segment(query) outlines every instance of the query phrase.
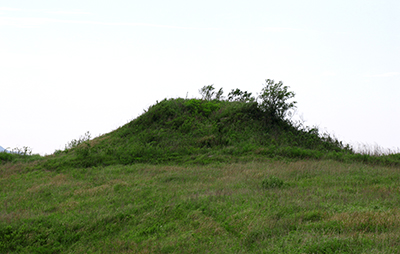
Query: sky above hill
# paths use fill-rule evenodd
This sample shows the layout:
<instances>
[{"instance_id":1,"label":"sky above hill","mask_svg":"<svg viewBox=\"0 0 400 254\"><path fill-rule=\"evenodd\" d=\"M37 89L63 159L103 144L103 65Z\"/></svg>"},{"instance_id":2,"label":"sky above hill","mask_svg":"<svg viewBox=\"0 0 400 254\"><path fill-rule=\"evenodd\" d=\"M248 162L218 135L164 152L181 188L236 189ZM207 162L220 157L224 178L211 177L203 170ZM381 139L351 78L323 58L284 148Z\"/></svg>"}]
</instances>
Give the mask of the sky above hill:
<instances>
[{"instance_id":1,"label":"sky above hill","mask_svg":"<svg viewBox=\"0 0 400 254\"><path fill-rule=\"evenodd\" d=\"M158 100L180 97L200 97L198 90L206 84L224 88L225 94L236 88L256 94L260 92L266 79L281 80L295 92L298 103L297 117L310 126L316 125L347 143L354 144L377 145L391 149L400 147L400 14L400 0L367 0L301 1L293 0L271 1L229 1L125 0L103 1L51 1L1 0L0 6L0 146L12 148L27 146L33 149L33 153L50 154L57 149L64 149L65 144L89 131L93 137L109 132L137 117Z\"/></svg>"}]
</instances>

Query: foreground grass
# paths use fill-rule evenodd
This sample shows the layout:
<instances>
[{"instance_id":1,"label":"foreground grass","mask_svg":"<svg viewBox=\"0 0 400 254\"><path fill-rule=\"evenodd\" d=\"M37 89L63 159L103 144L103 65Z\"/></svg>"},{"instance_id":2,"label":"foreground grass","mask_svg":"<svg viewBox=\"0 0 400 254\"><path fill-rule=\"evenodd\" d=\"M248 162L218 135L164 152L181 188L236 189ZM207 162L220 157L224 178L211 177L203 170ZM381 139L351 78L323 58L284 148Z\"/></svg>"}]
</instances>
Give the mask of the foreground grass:
<instances>
[{"instance_id":1,"label":"foreground grass","mask_svg":"<svg viewBox=\"0 0 400 254\"><path fill-rule=\"evenodd\" d=\"M315 253L400 253L400 174L399 167L372 166L359 163L342 163L328 160L287 162L277 161L235 164L216 164L204 166L157 166L143 164L86 168L71 168L56 172L26 168L26 164L6 164L0 166L0 253Z\"/></svg>"}]
</instances>

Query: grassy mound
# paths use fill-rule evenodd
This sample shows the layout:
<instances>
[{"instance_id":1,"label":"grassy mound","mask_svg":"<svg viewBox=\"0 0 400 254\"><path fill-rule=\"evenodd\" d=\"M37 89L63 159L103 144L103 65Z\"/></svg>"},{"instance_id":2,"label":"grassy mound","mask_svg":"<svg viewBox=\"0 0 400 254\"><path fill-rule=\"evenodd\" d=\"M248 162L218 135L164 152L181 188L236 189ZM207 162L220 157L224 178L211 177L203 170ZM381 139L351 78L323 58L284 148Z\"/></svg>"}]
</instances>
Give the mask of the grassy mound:
<instances>
[{"instance_id":1,"label":"grassy mound","mask_svg":"<svg viewBox=\"0 0 400 254\"><path fill-rule=\"evenodd\" d=\"M263 161L267 159L331 159L341 161L358 161L375 164L392 165L400 165L400 154L373 156L366 154L357 154L348 146L328 135L321 135L317 129L305 127L279 118L272 118L262 110L257 102L247 102L214 100L186 99L179 98L175 99L166 99L153 105L139 117L114 131L91 140L87 137L81 140L74 140L64 151L58 150L51 156L40 159L38 155L31 156L0 153L1 162L42 160L38 165L50 169L59 169L69 167L82 167L103 166L119 164L126 165L136 163L165 164L190 164L229 163L253 161Z\"/></svg>"},{"instance_id":2,"label":"grassy mound","mask_svg":"<svg viewBox=\"0 0 400 254\"><path fill-rule=\"evenodd\" d=\"M278 119L271 119L261 110L256 102L234 102L215 100L185 99L179 98L160 101L152 106L143 114L136 119L114 131L66 150L57 152L53 157L46 160L45 167L52 169L68 166L84 167L139 163L164 164L206 164L214 162L232 162L262 160L273 158L319 159L324 158L340 160L377 161L371 156L357 155L347 146L329 136L321 136L316 129L297 126L290 122ZM381 161L388 164L400 162L399 158L388 157Z\"/></svg>"}]
</instances>

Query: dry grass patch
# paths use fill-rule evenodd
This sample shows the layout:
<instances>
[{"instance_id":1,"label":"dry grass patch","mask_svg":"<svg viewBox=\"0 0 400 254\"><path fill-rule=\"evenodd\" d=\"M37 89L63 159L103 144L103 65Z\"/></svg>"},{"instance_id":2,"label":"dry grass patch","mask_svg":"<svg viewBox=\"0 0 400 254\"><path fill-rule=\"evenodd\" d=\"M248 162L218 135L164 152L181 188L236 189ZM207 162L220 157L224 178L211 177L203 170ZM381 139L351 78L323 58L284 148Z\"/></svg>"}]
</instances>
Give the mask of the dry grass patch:
<instances>
[{"instance_id":1,"label":"dry grass patch","mask_svg":"<svg viewBox=\"0 0 400 254\"><path fill-rule=\"evenodd\" d=\"M216 222L212 217L206 216L199 211L193 211L193 212L189 214L190 224L193 230L193 234L198 234L206 236L215 236L220 235L225 233L225 231L220 225L220 223Z\"/></svg>"},{"instance_id":2,"label":"dry grass patch","mask_svg":"<svg viewBox=\"0 0 400 254\"><path fill-rule=\"evenodd\" d=\"M17 175L25 172L28 171L33 168L40 163L38 161L34 161L32 162L27 163L19 162L12 162L14 163L9 162L0 166L0 178L5 179L6 179L14 175Z\"/></svg>"},{"instance_id":3,"label":"dry grass patch","mask_svg":"<svg viewBox=\"0 0 400 254\"><path fill-rule=\"evenodd\" d=\"M25 219L30 217L31 213L30 211L23 209L20 210L11 212L2 211L0 214L0 221L10 223L21 220L21 219Z\"/></svg>"},{"instance_id":4,"label":"dry grass patch","mask_svg":"<svg viewBox=\"0 0 400 254\"><path fill-rule=\"evenodd\" d=\"M104 184L102 185L87 189L78 189L74 191L74 195L78 195L80 196L84 195L93 196L97 195L101 193L102 194L111 188L112 187L108 184Z\"/></svg>"},{"instance_id":5,"label":"dry grass patch","mask_svg":"<svg viewBox=\"0 0 400 254\"><path fill-rule=\"evenodd\" d=\"M38 192L44 188L55 187L59 187L63 185L67 185L70 184L66 175L62 174L59 174L53 177L47 176L44 180L45 183L40 183L42 184L35 185L26 190L27 192L34 193Z\"/></svg>"},{"instance_id":6,"label":"dry grass patch","mask_svg":"<svg viewBox=\"0 0 400 254\"><path fill-rule=\"evenodd\" d=\"M67 201L60 203L59 208L61 211L65 212L75 209L79 204L79 202L72 200L67 200Z\"/></svg>"},{"instance_id":7,"label":"dry grass patch","mask_svg":"<svg viewBox=\"0 0 400 254\"><path fill-rule=\"evenodd\" d=\"M92 147L100 143L101 142L105 141L111 138L110 137L110 136L106 134L104 135L91 140L85 141L89 144L91 145L89 146L93 146Z\"/></svg>"},{"instance_id":8,"label":"dry grass patch","mask_svg":"<svg viewBox=\"0 0 400 254\"><path fill-rule=\"evenodd\" d=\"M391 210L389 211L383 211L375 212L371 211L346 213L342 213L333 215L329 220L333 221L337 221L341 223L345 229L347 229L365 232L383 232L388 231L392 229L396 229L400 227L400 210Z\"/></svg>"}]
</instances>

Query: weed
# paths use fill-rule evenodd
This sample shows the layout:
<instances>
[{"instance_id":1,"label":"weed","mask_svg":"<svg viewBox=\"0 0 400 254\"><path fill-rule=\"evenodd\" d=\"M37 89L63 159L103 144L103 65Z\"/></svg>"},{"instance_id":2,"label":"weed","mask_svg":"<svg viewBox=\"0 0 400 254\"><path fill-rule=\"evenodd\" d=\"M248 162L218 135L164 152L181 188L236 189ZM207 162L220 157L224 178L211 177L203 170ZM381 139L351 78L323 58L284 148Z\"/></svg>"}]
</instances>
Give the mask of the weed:
<instances>
[{"instance_id":1,"label":"weed","mask_svg":"<svg viewBox=\"0 0 400 254\"><path fill-rule=\"evenodd\" d=\"M17 154L25 156L28 155L32 155L32 149L29 147L24 146L21 148L13 148L11 151L11 153Z\"/></svg>"},{"instance_id":2,"label":"weed","mask_svg":"<svg viewBox=\"0 0 400 254\"><path fill-rule=\"evenodd\" d=\"M365 239L333 238L328 239L324 239L305 248L304 249L304 253L326 254L335 253L365 253L362 251L367 248L371 248L373 245L372 241Z\"/></svg>"},{"instance_id":3,"label":"weed","mask_svg":"<svg viewBox=\"0 0 400 254\"><path fill-rule=\"evenodd\" d=\"M265 178L262 181L262 187L265 189L279 188L283 187L284 183L284 181L274 176L269 177Z\"/></svg>"},{"instance_id":4,"label":"weed","mask_svg":"<svg viewBox=\"0 0 400 254\"><path fill-rule=\"evenodd\" d=\"M78 139L74 139L69 142L65 145L65 150L63 151L69 150L67 149L72 149L87 141L89 141L91 139L91 135L89 131L87 131L84 135L79 137Z\"/></svg>"}]
</instances>

